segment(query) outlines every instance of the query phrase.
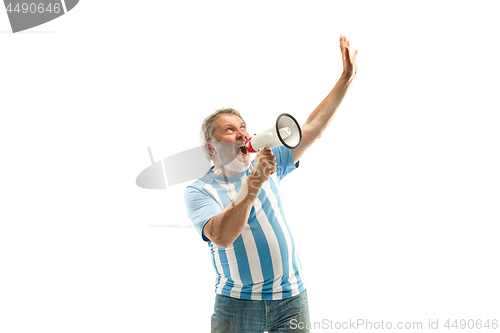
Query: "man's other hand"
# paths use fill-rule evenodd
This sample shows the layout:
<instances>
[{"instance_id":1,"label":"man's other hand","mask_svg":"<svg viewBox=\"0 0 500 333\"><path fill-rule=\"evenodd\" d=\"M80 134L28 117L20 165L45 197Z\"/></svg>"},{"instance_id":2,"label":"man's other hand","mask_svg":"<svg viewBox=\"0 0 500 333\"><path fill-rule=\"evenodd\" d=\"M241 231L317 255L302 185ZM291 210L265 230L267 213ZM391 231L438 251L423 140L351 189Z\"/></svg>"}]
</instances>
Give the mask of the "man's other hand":
<instances>
[{"instance_id":1,"label":"man's other hand","mask_svg":"<svg viewBox=\"0 0 500 333\"><path fill-rule=\"evenodd\" d=\"M351 52L350 45L349 41L347 40L345 36L340 36L340 48L342 53L343 63L343 71L342 75L344 75L349 78L353 78L357 72L356 57L358 52L359 51Z\"/></svg>"}]
</instances>

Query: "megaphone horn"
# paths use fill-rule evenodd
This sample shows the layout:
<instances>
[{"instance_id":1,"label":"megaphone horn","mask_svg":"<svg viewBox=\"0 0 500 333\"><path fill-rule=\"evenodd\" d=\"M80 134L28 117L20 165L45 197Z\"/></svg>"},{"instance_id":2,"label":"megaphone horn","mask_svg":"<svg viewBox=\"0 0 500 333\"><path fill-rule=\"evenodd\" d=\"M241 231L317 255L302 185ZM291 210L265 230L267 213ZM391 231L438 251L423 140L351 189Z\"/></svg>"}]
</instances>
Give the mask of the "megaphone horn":
<instances>
[{"instance_id":1,"label":"megaphone horn","mask_svg":"<svg viewBox=\"0 0 500 333\"><path fill-rule=\"evenodd\" d=\"M295 118L289 114L283 112L277 119L275 125L264 131L252 137L245 142L245 146L248 152L255 153L267 148L272 148L278 146L284 146L290 149L296 149L300 144L302 136L301 129Z\"/></svg>"}]
</instances>

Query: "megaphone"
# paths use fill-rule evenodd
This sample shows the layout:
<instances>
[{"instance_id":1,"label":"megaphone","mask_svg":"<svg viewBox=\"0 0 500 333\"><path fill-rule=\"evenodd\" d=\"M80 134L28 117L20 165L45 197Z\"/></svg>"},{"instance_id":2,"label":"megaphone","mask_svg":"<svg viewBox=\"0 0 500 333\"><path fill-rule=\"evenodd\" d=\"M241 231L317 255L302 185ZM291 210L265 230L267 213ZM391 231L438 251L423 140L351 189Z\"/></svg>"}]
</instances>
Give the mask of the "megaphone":
<instances>
[{"instance_id":1,"label":"megaphone","mask_svg":"<svg viewBox=\"0 0 500 333\"><path fill-rule=\"evenodd\" d=\"M264 131L252 137L245 142L245 146L248 152L255 153L259 152L264 149L279 146L284 146L290 149L296 149L300 144L302 136L301 128L295 118L289 114L283 112L277 119L275 125Z\"/></svg>"}]
</instances>

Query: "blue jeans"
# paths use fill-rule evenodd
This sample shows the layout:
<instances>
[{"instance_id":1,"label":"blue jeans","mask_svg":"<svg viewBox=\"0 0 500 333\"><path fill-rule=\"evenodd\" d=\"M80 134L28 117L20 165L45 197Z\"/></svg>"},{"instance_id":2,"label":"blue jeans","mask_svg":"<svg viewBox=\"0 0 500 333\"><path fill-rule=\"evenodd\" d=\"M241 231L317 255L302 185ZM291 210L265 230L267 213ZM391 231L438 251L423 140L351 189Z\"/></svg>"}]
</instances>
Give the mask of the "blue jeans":
<instances>
[{"instance_id":1,"label":"blue jeans","mask_svg":"<svg viewBox=\"0 0 500 333\"><path fill-rule=\"evenodd\" d=\"M302 333L309 332L309 329L299 329L297 323L305 323L309 322L309 311L308 306L307 291L305 290L296 296L280 300L244 300L216 294L214 310L211 320L211 333L248 333L279 332Z\"/></svg>"}]
</instances>

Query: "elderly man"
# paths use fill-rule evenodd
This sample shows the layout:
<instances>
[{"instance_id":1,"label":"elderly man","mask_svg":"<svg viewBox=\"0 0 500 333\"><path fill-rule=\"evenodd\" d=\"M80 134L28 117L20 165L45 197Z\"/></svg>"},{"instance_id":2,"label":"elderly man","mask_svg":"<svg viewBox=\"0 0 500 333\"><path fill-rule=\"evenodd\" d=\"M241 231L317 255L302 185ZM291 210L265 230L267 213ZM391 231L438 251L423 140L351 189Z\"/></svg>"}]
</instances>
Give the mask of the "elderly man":
<instances>
[{"instance_id":1,"label":"elderly man","mask_svg":"<svg viewBox=\"0 0 500 333\"><path fill-rule=\"evenodd\" d=\"M209 171L186 189L185 200L189 216L203 240L209 243L216 275L216 294L214 310L212 317L212 332L308 332L309 313L306 290L292 235L289 230L281 202L279 182L289 173L299 167L299 161L305 152L322 134L331 122L356 74L356 52L351 52L349 43L344 36L340 36L340 45L343 61L343 73L331 92L310 115L302 128L302 140L299 146L292 150L282 146L271 149L265 149L258 153L253 161L243 145L249 137L245 123L238 111L231 109L218 110L203 121L202 130L206 150L214 165Z\"/></svg>"}]
</instances>

